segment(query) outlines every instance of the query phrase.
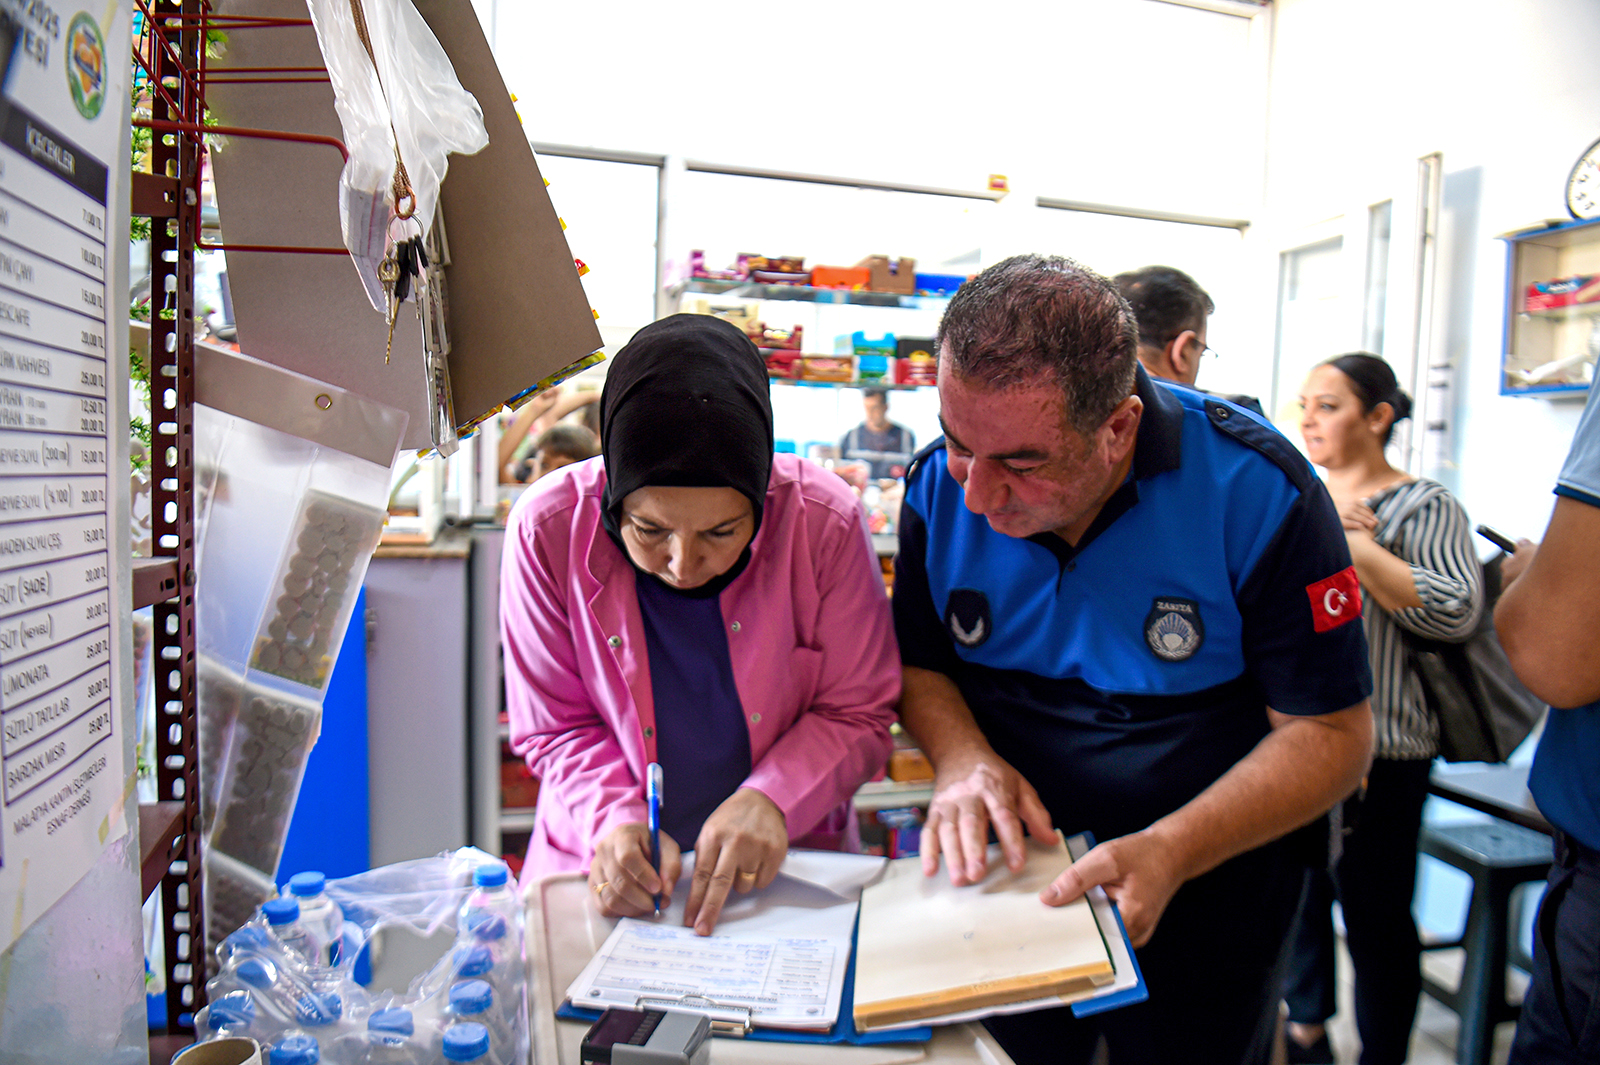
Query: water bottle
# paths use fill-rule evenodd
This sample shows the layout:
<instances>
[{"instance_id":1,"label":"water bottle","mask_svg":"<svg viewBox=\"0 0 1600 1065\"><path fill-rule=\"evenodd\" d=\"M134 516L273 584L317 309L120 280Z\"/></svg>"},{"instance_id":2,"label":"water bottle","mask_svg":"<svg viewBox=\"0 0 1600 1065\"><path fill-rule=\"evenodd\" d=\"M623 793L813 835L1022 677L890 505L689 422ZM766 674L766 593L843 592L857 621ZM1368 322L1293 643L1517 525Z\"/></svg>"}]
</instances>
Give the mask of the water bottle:
<instances>
[{"instance_id":1,"label":"water bottle","mask_svg":"<svg viewBox=\"0 0 1600 1065\"><path fill-rule=\"evenodd\" d=\"M464 938L482 921L495 917L502 918L506 930L516 932L514 937L520 951L522 924L522 914L515 895L508 883L508 869L503 863L495 862L477 866L473 872L474 888L464 903L458 915L458 933Z\"/></svg>"},{"instance_id":2,"label":"water bottle","mask_svg":"<svg viewBox=\"0 0 1600 1065\"><path fill-rule=\"evenodd\" d=\"M486 1021L495 1037L497 1054L526 1060L528 1044L522 910L509 883L508 868L496 861L475 867L473 877L474 887L458 915L458 947L452 963L482 970L474 973L457 969L463 977L476 977L491 984L499 1010ZM482 950L487 950L493 965L484 970Z\"/></svg>"},{"instance_id":3,"label":"water bottle","mask_svg":"<svg viewBox=\"0 0 1600 1065\"><path fill-rule=\"evenodd\" d=\"M392 1007L373 1011L369 1014L359 1053L352 1056L352 1065L431 1065L424 1037L418 1035L412 1011L406 1008Z\"/></svg>"},{"instance_id":4,"label":"water bottle","mask_svg":"<svg viewBox=\"0 0 1600 1065\"><path fill-rule=\"evenodd\" d=\"M489 1031L481 1024L468 1021L457 1023L446 1029L443 1036L442 1055L446 1061L476 1063L484 1065L491 1061ZM272 1065L278 1065L275 1058Z\"/></svg>"},{"instance_id":5,"label":"water bottle","mask_svg":"<svg viewBox=\"0 0 1600 1065\"><path fill-rule=\"evenodd\" d=\"M300 905L300 921L312 943L314 965L323 966L336 965L344 920L342 910L325 891L326 878L320 871L307 871L293 875L288 882L289 892Z\"/></svg>"},{"instance_id":6,"label":"water bottle","mask_svg":"<svg viewBox=\"0 0 1600 1065\"><path fill-rule=\"evenodd\" d=\"M496 996L493 988L484 980L461 980L450 987L445 1019L452 1026L465 1022L481 1025L488 1034L492 1050L491 1061L504 1062L510 1061L515 1044L515 1030L496 1007Z\"/></svg>"},{"instance_id":7,"label":"water bottle","mask_svg":"<svg viewBox=\"0 0 1600 1065\"><path fill-rule=\"evenodd\" d=\"M231 973L225 970L221 978L232 976L233 980L244 987L251 998L254 1012L252 1036L264 1044L296 1026L297 1022L294 1007L294 998L298 991L293 982L285 977L269 957L253 955L237 959L237 964L231 963Z\"/></svg>"},{"instance_id":8,"label":"water bottle","mask_svg":"<svg viewBox=\"0 0 1600 1065\"><path fill-rule=\"evenodd\" d=\"M321 1058L320 1046L315 1038L302 1032L289 1032L269 1047L268 1059L272 1065L319 1065Z\"/></svg>"},{"instance_id":9,"label":"water bottle","mask_svg":"<svg viewBox=\"0 0 1600 1065\"><path fill-rule=\"evenodd\" d=\"M296 1020L302 1028L314 1034L338 1024L343 1015L343 1004L339 993L331 991L308 991L298 997L295 1003L295 1012Z\"/></svg>"},{"instance_id":10,"label":"water bottle","mask_svg":"<svg viewBox=\"0 0 1600 1065\"><path fill-rule=\"evenodd\" d=\"M303 962L312 963L315 957L313 941L300 920L300 906L293 897L280 897L268 900L260 906L272 933L289 952Z\"/></svg>"},{"instance_id":11,"label":"water bottle","mask_svg":"<svg viewBox=\"0 0 1600 1065\"><path fill-rule=\"evenodd\" d=\"M256 921L244 925L228 935L217 948L218 963L225 964L232 957L269 951L274 943L271 934Z\"/></svg>"},{"instance_id":12,"label":"water bottle","mask_svg":"<svg viewBox=\"0 0 1600 1065\"><path fill-rule=\"evenodd\" d=\"M249 991L240 989L220 996L212 1001L194 1018L197 1031L214 1033L217 1038L230 1036L251 1037L256 1018L256 1009Z\"/></svg>"}]
</instances>

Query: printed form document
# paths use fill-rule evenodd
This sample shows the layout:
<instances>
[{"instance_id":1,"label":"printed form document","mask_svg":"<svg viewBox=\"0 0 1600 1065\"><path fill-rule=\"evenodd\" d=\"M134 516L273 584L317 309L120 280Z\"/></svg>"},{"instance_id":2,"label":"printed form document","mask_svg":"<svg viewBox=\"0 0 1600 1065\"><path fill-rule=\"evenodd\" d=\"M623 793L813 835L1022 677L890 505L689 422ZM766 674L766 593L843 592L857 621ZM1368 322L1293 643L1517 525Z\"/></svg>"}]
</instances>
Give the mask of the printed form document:
<instances>
[{"instance_id":1,"label":"printed form document","mask_svg":"<svg viewBox=\"0 0 1600 1065\"><path fill-rule=\"evenodd\" d=\"M746 1021L753 1026L814 1030L832 1028L838 1017L861 889L883 869L884 858L828 852L790 851L776 880L763 891L730 895L714 935L702 938L682 924L693 860L688 855L671 904L659 920L624 918L567 991L573 1006L589 1008L686 1005L715 1019Z\"/></svg>"}]
</instances>

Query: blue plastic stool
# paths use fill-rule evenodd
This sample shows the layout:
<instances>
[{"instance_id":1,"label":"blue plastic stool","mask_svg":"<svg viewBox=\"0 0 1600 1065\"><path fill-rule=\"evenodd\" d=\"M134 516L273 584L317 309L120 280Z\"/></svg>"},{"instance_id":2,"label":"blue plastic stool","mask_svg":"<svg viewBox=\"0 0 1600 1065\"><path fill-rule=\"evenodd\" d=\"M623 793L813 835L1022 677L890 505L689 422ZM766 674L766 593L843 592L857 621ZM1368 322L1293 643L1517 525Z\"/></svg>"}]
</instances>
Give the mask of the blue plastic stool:
<instances>
[{"instance_id":1,"label":"blue plastic stool","mask_svg":"<svg viewBox=\"0 0 1600 1065\"><path fill-rule=\"evenodd\" d=\"M1510 939L1514 935L1512 897L1519 885L1545 879L1554 856L1551 837L1501 820L1486 824L1424 825L1418 850L1469 874L1473 887L1462 939L1426 945L1424 951L1465 947L1465 958L1458 988L1451 990L1423 974L1423 991L1458 1014L1459 1025L1456 1061L1462 1065L1488 1065L1497 1024L1520 1016L1520 1005L1506 1001L1506 969L1510 956Z\"/></svg>"}]
</instances>

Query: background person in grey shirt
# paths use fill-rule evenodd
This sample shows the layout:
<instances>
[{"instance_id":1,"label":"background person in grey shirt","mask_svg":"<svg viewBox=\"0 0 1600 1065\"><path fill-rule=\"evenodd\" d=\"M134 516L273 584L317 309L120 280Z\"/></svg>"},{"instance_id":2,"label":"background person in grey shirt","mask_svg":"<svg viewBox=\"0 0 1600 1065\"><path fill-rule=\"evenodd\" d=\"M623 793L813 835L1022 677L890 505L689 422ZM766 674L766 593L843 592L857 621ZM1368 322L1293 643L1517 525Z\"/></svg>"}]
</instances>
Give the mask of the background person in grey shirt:
<instances>
[{"instance_id":1,"label":"background person in grey shirt","mask_svg":"<svg viewBox=\"0 0 1600 1065\"><path fill-rule=\"evenodd\" d=\"M914 434L904 427L890 421L887 416L888 402L886 389L870 388L863 391L864 422L846 433L839 444L841 460L867 462L870 467L870 477L875 480L902 478L916 451Z\"/></svg>"}]
</instances>

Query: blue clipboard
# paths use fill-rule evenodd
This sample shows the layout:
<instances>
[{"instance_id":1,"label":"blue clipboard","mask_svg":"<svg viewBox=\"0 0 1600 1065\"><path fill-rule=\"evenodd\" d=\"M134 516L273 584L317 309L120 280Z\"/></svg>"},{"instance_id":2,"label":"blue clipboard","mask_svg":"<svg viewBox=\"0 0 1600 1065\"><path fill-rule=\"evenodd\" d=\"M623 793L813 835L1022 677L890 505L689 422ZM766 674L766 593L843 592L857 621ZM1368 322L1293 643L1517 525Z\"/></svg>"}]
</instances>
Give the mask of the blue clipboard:
<instances>
[{"instance_id":1,"label":"blue clipboard","mask_svg":"<svg viewBox=\"0 0 1600 1065\"><path fill-rule=\"evenodd\" d=\"M854 1027L853 1010L856 957L856 936L853 932L851 954L843 983L839 1015L833 1028L827 1031L808 1031L791 1029L751 1027L742 1038L759 1041L799 1043L865 1045L924 1043L933 1038L931 1025L885 1031L859 1032ZM575 1007L567 1000L556 1011L556 1016L563 1019L593 1022L601 1017L602 1011ZM857 913L857 932L860 925Z\"/></svg>"},{"instance_id":2,"label":"blue clipboard","mask_svg":"<svg viewBox=\"0 0 1600 1065\"><path fill-rule=\"evenodd\" d=\"M1071 1009L1075 1017L1082 1018L1147 1001L1149 996L1148 988L1143 976L1116 903L1108 898L1107 902L1136 980L1133 986L1099 996L1087 998L1071 1004ZM1092 833L1085 831L1074 836L1073 839L1082 838L1085 842L1085 852L1096 844ZM1102 922L1102 935L1106 932ZM1082 855L1073 855L1075 860Z\"/></svg>"}]
</instances>

